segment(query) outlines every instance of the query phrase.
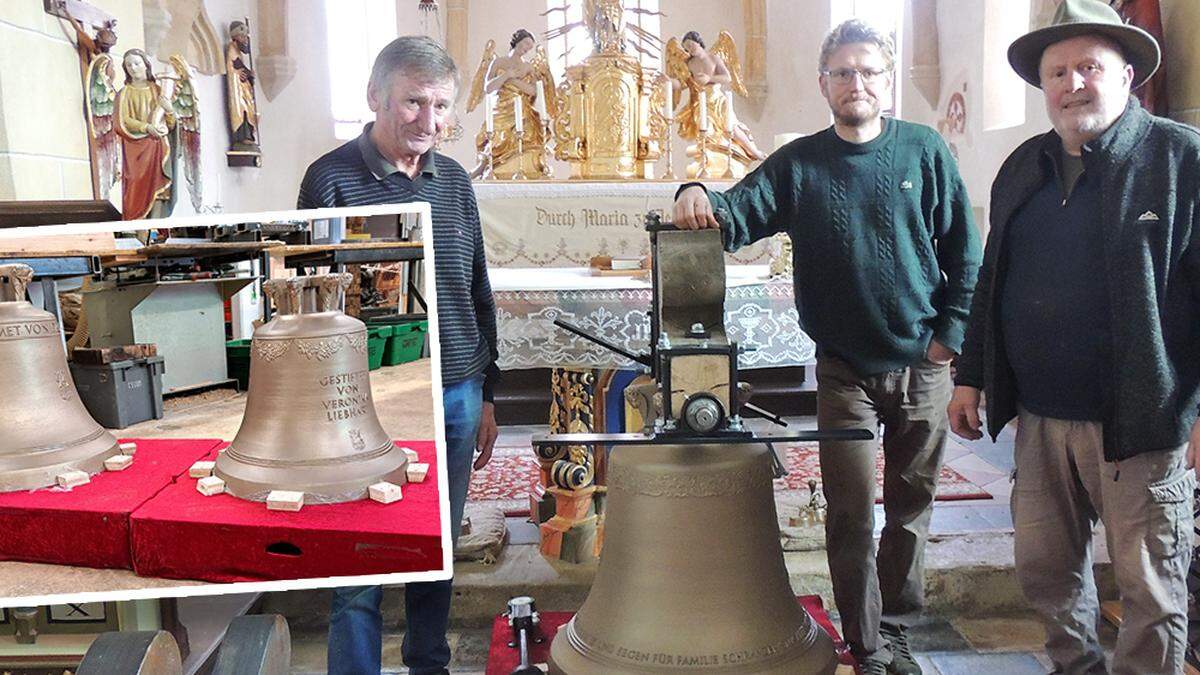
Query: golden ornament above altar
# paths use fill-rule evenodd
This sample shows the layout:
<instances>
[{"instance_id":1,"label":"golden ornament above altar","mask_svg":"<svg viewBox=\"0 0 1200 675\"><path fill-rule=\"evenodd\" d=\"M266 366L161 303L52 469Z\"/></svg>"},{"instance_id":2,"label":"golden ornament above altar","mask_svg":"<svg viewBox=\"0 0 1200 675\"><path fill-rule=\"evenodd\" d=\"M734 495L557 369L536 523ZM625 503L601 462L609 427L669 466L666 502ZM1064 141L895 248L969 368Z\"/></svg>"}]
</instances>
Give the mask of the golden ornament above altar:
<instances>
[{"instance_id":1,"label":"golden ornament above altar","mask_svg":"<svg viewBox=\"0 0 1200 675\"><path fill-rule=\"evenodd\" d=\"M587 31L594 51L581 62L566 68L562 83L555 83L545 52L529 31L521 29L513 33L507 55L496 55L495 41L488 41L471 85L467 111L485 103L485 123L475 138L479 162L472 174L474 178L515 179L551 177L550 156L569 163L571 179L653 180L655 163L665 154L666 168L661 177L673 180L670 140L672 122L678 121L679 136L693 143L687 149L690 160L687 176L741 178L751 162L765 158L733 111L732 96L746 94L733 37L724 30L710 51L695 31L668 42L665 57L666 73L643 67L634 53L657 55L663 51L662 39L625 20L628 13L662 16L660 12L623 6L622 0L584 0L583 19L547 31L547 40L562 37L579 27ZM567 6L549 9L545 14L567 11Z\"/></svg>"},{"instance_id":2,"label":"golden ornament above altar","mask_svg":"<svg viewBox=\"0 0 1200 675\"><path fill-rule=\"evenodd\" d=\"M555 156L571 165L570 177L576 179L653 179L653 166L669 133L662 111L665 83L655 72L642 68L637 58L626 52L626 45L641 53L656 53L662 44L659 38L625 21L627 11L645 14L660 14L642 9L626 9L619 0L585 0L583 21L566 24L547 33L548 40L563 35L580 26L586 27L593 44L593 52L581 63L567 68L565 80L556 91L559 111L554 124ZM567 11L565 7L550 11Z\"/></svg>"}]
</instances>

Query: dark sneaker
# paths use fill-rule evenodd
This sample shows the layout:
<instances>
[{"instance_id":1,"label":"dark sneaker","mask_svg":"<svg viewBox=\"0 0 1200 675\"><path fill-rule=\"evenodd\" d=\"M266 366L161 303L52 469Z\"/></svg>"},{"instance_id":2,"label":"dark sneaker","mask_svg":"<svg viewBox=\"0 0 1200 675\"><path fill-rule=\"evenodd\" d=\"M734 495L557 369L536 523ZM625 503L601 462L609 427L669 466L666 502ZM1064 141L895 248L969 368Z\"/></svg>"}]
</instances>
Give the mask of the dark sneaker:
<instances>
[{"instance_id":1,"label":"dark sneaker","mask_svg":"<svg viewBox=\"0 0 1200 675\"><path fill-rule=\"evenodd\" d=\"M887 665L887 672L893 675L921 675L922 671L911 651L905 631L903 627L887 623L881 623L880 630L880 635L890 643L890 650L893 656L891 663Z\"/></svg>"},{"instance_id":2,"label":"dark sneaker","mask_svg":"<svg viewBox=\"0 0 1200 675\"><path fill-rule=\"evenodd\" d=\"M877 657L868 657L858 659L858 667L857 671L858 675L888 675L889 671L887 662Z\"/></svg>"}]
</instances>

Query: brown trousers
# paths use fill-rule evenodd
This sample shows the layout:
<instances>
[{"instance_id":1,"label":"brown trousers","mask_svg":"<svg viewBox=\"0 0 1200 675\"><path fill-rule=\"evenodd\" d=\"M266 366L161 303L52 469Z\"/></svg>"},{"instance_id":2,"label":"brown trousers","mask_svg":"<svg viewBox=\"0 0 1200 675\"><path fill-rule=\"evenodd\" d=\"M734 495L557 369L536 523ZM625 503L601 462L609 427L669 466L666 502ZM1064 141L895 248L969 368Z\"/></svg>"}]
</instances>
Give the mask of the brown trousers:
<instances>
[{"instance_id":1,"label":"brown trousers","mask_svg":"<svg viewBox=\"0 0 1200 675\"><path fill-rule=\"evenodd\" d=\"M823 354L817 358L818 426L821 430L864 428L874 431L883 426L884 479L883 498L885 521L876 554L873 534L876 463L880 440L820 443L820 463L824 494L828 503L826 527L827 551L834 594L846 641L858 658L877 654L886 660L890 655L878 632L881 619L901 626L913 621L924 607L924 552L938 477L942 464L948 423L946 411L952 390L948 366L924 361L907 368L862 378L843 359Z\"/></svg>"}]
</instances>

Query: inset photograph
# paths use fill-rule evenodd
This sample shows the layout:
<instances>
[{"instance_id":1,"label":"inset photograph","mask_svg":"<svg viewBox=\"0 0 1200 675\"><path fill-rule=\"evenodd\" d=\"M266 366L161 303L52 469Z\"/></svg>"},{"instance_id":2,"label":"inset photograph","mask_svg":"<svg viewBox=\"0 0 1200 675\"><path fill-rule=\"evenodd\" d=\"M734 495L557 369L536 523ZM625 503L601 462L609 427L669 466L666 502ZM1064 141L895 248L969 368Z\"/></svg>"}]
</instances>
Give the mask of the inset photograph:
<instances>
[{"instance_id":1,"label":"inset photograph","mask_svg":"<svg viewBox=\"0 0 1200 675\"><path fill-rule=\"evenodd\" d=\"M8 606L27 598L137 591L156 596L181 585L318 579L304 586L344 584L346 577L416 573L422 578L446 578L444 481L436 443L436 347L428 339L434 298L424 293L424 264L432 260L426 203L401 206L193 218L148 223L144 221L6 230L0 240L0 381L13 393L0 401L0 603Z\"/></svg>"}]
</instances>

